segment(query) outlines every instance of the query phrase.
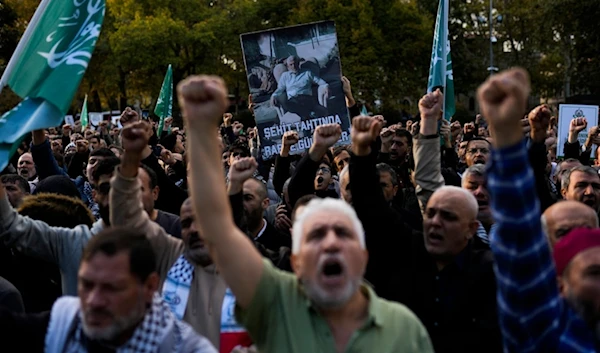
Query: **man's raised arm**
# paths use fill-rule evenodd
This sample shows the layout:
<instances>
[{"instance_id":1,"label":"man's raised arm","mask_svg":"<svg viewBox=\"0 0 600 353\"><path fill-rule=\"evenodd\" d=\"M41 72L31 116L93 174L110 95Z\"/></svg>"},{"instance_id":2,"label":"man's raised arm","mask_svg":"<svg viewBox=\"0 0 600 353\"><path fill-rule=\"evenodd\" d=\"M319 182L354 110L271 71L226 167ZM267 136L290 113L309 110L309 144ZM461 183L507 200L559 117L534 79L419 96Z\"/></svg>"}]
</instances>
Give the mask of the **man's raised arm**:
<instances>
[{"instance_id":1,"label":"man's raised arm","mask_svg":"<svg viewBox=\"0 0 600 353\"><path fill-rule=\"evenodd\" d=\"M227 89L221 78L212 76L192 76L181 82L177 87L179 103L182 111L188 133L190 172L190 193L200 231L220 272L236 297L238 305L242 308L247 308L254 296L263 271L262 258L251 242L234 224L227 195L217 133L222 117L228 106ZM255 166L248 163L248 169Z\"/></svg>"}]
</instances>

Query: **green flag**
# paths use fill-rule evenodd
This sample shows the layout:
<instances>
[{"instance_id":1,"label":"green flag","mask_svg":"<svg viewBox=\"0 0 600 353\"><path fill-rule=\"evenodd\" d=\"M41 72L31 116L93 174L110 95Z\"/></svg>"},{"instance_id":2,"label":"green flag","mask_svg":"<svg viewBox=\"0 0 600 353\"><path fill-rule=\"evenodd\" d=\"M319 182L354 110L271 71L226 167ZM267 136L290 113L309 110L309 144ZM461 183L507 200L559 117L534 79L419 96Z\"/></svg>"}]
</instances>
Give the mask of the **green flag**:
<instances>
[{"instance_id":1,"label":"green flag","mask_svg":"<svg viewBox=\"0 0 600 353\"><path fill-rule=\"evenodd\" d=\"M42 0L31 21L0 79L0 90L7 85L24 100L18 105L0 118L0 170L4 168L24 135L33 130L57 126L62 122L76 92L87 67L100 32L105 10L105 0L69 0L58 1Z\"/></svg>"},{"instance_id":2,"label":"green flag","mask_svg":"<svg viewBox=\"0 0 600 353\"><path fill-rule=\"evenodd\" d=\"M80 116L81 125L84 129L85 128L88 126L88 118L87 99L87 95L85 95L85 97L81 112L81 118Z\"/></svg>"},{"instance_id":3,"label":"green flag","mask_svg":"<svg viewBox=\"0 0 600 353\"><path fill-rule=\"evenodd\" d=\"M449 0L440 0L438 10L434 35L427 91L431 92L437 88L441 88L444 94L444 118L449 121L455 112L455 105L454 86L448 26Z\"/></svg>"},{"instance_id":4,"label":"green flag","mask_svg":"<svg viewBox=\"0 0 600 353\"><path fill-rule=\"evenodd\" d=\"M154 113L160 118L158 128L157 134L159 137L162 133L164 125L164 120L168 117L172 116L173 98L173 87L172 70L172 66L169 64L167 72L165 76L155 108Z\"/></svg>"}]
</instances>

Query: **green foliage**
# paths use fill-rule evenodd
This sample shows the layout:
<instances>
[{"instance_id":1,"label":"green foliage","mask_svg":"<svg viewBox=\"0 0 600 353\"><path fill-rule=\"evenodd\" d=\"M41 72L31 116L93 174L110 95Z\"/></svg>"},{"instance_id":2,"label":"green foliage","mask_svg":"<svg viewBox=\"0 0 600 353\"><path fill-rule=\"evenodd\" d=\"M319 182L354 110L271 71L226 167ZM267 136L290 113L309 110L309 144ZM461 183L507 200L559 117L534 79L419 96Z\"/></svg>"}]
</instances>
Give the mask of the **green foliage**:
<instances>
[{"instance_id":1,"label":"green foliage","mask_svg":"<svg viewBox=\"0 0 600 353\"><path fill-rule=\"evenodd\" d=\"M77 112L85 94L89 95L90 110L122 109L126 104L138 104L145 109L153 109L167 66L172 63L175 83L191 74L216 74L225 78L233 95L242 102L248 94L245 70L239 37L242 33L323 20L332 20L336 22L343 72L352 82L355 98L373 110L377 102L390 120L396 120L402 107L416 114L416 103L409 107L402 106L405 97L415 103L425 91L438 1L426 0L107 0L107 12L101 36L73 106ZM597 1L566 0L494 0L494 15L503 15L503 22L495 23L494 33L498 40L494 47L495 65L502 69L517 65L526 67L531 74L535 93L549 97L560 96L568 86L572 94L600 94L600 33L594 26L598 11ZM489 25L476 18L489 18L489 0L451 0L450 30L456 94L471 95L488 74L489 58ZM0 70L2 70L40 0L3 0L0 4ZM0 112L14 106L14 96L8 103L4 92ZM459 115L469 115L468 110L463 106Z\"/></svg>"}]
</instances>

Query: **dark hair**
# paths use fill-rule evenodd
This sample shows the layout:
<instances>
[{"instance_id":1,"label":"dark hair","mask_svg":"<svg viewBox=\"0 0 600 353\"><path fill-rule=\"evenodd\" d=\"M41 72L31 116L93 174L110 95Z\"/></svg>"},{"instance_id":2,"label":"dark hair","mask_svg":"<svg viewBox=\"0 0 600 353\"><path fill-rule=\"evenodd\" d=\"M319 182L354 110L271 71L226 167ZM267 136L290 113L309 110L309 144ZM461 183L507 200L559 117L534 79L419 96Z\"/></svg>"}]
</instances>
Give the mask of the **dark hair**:
<instances>
[{"instance_id":1,"label":"dark hair","mask_svg":"<svg viewBox=\"0 0 600 353\"><path fill-rule=\"evenodd\" d=\"M397 186L398 184L398 179L397 174L393 168L387 164L385 163L380 163L376 165L378 175L380 175L385 172L389 173L392 181L392 186Z\"/></svg>"},{"instance_id":2,"label":"dark hair","mask_svg":"<svg viewBox=\"0 0 600 353\"><path fill-rule=\"evenodd\" d=\"M82 257L82 262L91 260L96 254L100 253L112 257L122 252L128 252L129 258L130 272L141 282L145 282L149 275L157 271L157 264L154 251L149 241L143 233L136 229L131 227L109 227L91 238L84 250Z\"/></svg>"},{"instance_id":3,"label":"dark hair","mask_svg":"<svg viewBox=\"0 0 600 353\"><path fill-rule=\"evenodd\" d=\"M327 165L330 170L332 176L333 176L337 175L337 168L334 168L332 164L333 163L328 162L327 160L323 158L320 162L319 164L323 164ZM333 162L333 159L330 160Z\"/></svg>"},{"instance_id":4,"label":"dark hair","mask_svg":"<svg viewBox=\"0 0 600 353\"><path fill-rule=\"evenodd\" d=\"M339 146L333 149L333 155L334 159L343 152L345 151L347 152L349 151L347 146Z\"/></svg>"},{"instance_id":5,"label":"dark hair","mask_svg":"<svg viewBox=\"0 0 600 353\"><path fill-rule=\"evenodd\" d=\"M103 157L116 157L116 156L110 149L106 148L102 147L104 148L99 148L95 150L94 150L90 153L90 157L96 157L94 156Z\"/></svg>"},{"instance_id":6,"label":"dark hair","mask_svg":"<svg viewBox=\"0 0 600 353\"><path fill-rule=\"evenodd\" d=\"M156 172L145 164L141 164L140 168L141 168L148 174L150 181L150 188L153 189L158 185L158 178Z\"/></svg>"},{"instance_id":7,"label":"dark hair","mask_svg":"<svg viewBox=\"0 0 600 353\"><path fill-rule=\"evenodd\" d=\"M469 139L466 146L465 147L466 150L468 150L470 143L474 141L484 141L489 145L487 146L491 146L490 142L485 138L479 137L474 137L470 139Z\"/></svg>"},{"instance_id":8,"label":"dark hair","mask_svg":"<svg viewBox=\"0 0 600 353\"><path fill-rule=\"evenodd\" d=\"M114 156L103 159L99 161L95 167L92 176L94 181L99 180L100 176L104 175L113 174L114 170L120 163L120 159L113 155Z\"/></svg>"},{"instance_id":9,"label":"dark hair","mask_svg":"<svg viewBox=\"0 0 600 353\"><path fill-rule=\"evenodd\" d=\"M238 141L236 141L227 148L227 152L232 152L235 150L242 150L248 156L250 156L250 150L247 145Z\"/></svg>"},{"instance_id":10,"label":"dark hair","mask_svg":"<svg viewBox=\"0 0 600 353\"><path fill-rule=\"evenodd\" d=\"M318 198L316 195L312 194L308 194L299 198L296 202L293 208L292 213L292 221L294 221L297 210L299 208L306 205L312 200Z\"/></svg>"},{"instance_id":11,"label":"dark hair","mask_svg":"<svg viewBox=\"0 0 600 353\"><path fill-rule=\"evenodd\" d=\"M0 179L4 184L8 183L15 184L20 188L22 192L26 193L30 193L31 191L30 186L27 180L24 178L16 174L6 174L1 176L0 175Z\"/></svg>"},{"instance_id":12,"label":"dark hair","mask_svg":"<svg viewBox=\"0 0 600 353\"><path fill-rule=\"evenodd\" d=\"M261 201L267 198L268 198L268 190L267 185L264 179L262 179L262 177L258 176L260 177L252 177L249 179L247 180L254 180L257 184L261 185L258 187L260 188L259 193L260 193L259 197L261 197Z\"/></svg>"},{"instance_id":13,"label":"dark hair","mask_svg":"<svg viewBox=\"0 0 600 353\"><path fill-rule=\"evenodd\" d=\"M101 139L100 136L95 134L96 135L91 135L93 136L89 137L88 141L92 142L90 141L95 138L96 140L97 138L99 144Z\"/></svg>"},{"instance_id":14,"label":"dark hair","mask_svg":"<svg viewBox=\"0 0 600 353\"><path fill-rule=\"evenodd\" d=\"M395 132L395 136L399 137L403 137L406 138L408 146L411 146L412 144L412 136L409 131L408 131L404 129L396 129Z\"/></svg>"}]
</instances>

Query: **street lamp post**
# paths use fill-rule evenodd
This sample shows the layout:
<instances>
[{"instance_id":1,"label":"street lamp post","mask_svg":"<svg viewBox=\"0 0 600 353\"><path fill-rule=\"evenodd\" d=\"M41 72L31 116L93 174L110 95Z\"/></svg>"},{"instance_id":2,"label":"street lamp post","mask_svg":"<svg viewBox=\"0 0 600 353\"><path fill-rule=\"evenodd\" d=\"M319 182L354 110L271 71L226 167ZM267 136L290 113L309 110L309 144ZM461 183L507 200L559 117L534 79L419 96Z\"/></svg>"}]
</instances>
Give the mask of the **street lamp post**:
<instances>
[{"instance_id":1,"label":"street lamp post","mask_svg":"<svg viewBox=\"0 0 600 353\"><path fill-rule=\"evenodd\" d=\"M488 70L490 73L490 77L494 72L498 71L498 67L494 67L494 61L493 42L494 44L496 38L494 37L493 32L493 0L490 0L490 6L488 22L489 26L490 52L490 67L489 65Z\"/></svg>"}]
</instances>

